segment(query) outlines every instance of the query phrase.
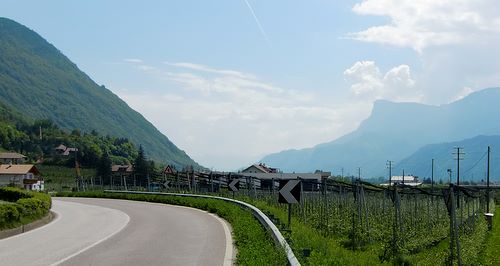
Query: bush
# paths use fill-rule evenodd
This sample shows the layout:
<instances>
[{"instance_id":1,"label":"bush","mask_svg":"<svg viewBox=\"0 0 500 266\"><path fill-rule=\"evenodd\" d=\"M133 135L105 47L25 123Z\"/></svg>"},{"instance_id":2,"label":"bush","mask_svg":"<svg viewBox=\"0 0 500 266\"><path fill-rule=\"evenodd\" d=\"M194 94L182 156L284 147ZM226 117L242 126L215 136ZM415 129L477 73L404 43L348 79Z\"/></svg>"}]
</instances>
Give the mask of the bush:
<instances>
[{"instance_id":1,"label":"bush","mask_svg":"<svg viewBox=\"0 0 500 266\"><path fill-rule=\"evenodd\" d=\"M41 218L47 214L51 207L51 199L49 195L42 193L23 190L18 188L6 187L0 187L0 200L8 201L10 203L0 204L0 230L17 227L23 224L26 224Z\"/></svg>"},{"instance_id":2,"label":"bush","mask_svg":"<svg viewBox=\"0 0 500 266\"><path fill-rule=\"evenodd\" d=\"M30 198L34 196L28 192L28 191L13 187L1 187L0 190L0 199L5 201L14 202L22 198Z\"/></svg>"}]
</instances>

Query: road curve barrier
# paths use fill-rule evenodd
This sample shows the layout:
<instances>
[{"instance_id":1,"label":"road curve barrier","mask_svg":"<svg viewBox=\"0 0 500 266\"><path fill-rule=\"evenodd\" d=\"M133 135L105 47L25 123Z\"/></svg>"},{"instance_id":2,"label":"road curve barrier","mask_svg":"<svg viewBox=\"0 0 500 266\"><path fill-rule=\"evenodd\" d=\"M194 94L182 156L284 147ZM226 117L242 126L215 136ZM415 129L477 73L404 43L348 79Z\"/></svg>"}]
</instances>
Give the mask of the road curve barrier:
<instances>
[{"instance_id":1,"label":"road curve barrier","mask_svg":"<svg viewBox=\"0 0 500 266\"><path fill-rule=\"evenodd\" d=\"M274 223L259 209L252 205L245 202L223 197L205 195L174 193L150 192L130 191L108 190L104 190L104 192L115 193L141 194L158 195L165 195L187 197L209 198L222 200L228 202L234 203L251 210L253 214L259 221L271 234L275 242L280 245L284 248L286 253L289 265L294 266L300 266L299 262L288 243Z\"/></svg>"}]
</instances>

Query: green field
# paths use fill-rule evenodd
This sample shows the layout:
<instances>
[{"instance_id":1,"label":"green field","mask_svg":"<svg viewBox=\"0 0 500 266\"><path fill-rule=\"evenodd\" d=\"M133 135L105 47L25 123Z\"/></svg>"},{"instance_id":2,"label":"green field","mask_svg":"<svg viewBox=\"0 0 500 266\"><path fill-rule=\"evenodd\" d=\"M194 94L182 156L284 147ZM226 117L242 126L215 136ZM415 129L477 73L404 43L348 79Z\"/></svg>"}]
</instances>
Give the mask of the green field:
<instances>
[{"instance_id":1,"label":"green field","mask_svg":"<svg viewBox=\"0 0 500 266\"><path fill-rule=\"evenodd\" d=\"M76 172L75 168L61 166L45 165L41 164L36 166L41 173L42 177L44 178L46 191L65 191L70 190L75 187L76 177ZM94 169L80 168L80 174L86 179L94 178L96 175L96 170Z\"/></svg>"}]
</instances>

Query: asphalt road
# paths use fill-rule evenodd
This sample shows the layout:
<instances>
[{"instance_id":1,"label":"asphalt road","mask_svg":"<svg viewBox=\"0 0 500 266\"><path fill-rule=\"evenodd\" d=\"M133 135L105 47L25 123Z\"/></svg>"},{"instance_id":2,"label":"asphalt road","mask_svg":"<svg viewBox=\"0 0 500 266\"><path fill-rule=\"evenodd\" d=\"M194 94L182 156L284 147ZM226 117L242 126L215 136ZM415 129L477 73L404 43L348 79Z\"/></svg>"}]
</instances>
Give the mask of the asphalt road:
<instances>
[{"instance_id":1,"label":"asphalt road","mask_svg":"<svg viewBox=\"0 0 500 266\"><path fill-rule=\"evenodd\" d=\"M228 225L221 219L213 215L196 209L160 204L141 202L105 199L65 198L53 198L53 209L59 215L54 221L47 225L20 235L0 240L0 265L7 265L231 265L234 254L231 235Z\"/></svg>"}]
</instances>

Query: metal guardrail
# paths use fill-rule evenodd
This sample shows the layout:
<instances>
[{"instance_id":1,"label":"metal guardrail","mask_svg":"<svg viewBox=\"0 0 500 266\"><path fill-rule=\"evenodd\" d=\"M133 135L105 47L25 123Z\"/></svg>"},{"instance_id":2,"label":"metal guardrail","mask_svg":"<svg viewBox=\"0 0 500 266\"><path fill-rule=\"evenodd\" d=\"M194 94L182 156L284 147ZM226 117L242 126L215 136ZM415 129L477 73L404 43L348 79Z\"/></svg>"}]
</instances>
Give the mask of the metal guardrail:
<instances>
[{"instance_id":1,"label":"metal guardrail","mask_svg":"<svg viewBox=\"0 0 500 266\"><path fill-rule=\"evenodd\" d=\"M105 190L105 192L116 193L140 194L161 195L165 195L187 197L209 198L213 199L217 199L237 204L241 206L251 210L253 214L259 221L271 234L276 243L284 248L286 253L289 265L294 266L300 266L299 262L288 243L274 223L259 209L252 205L244 202L232 199L222 197L205 195L175 193L150 192L130 191L109 190Z\"/></svg>"}]
</instances>

